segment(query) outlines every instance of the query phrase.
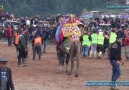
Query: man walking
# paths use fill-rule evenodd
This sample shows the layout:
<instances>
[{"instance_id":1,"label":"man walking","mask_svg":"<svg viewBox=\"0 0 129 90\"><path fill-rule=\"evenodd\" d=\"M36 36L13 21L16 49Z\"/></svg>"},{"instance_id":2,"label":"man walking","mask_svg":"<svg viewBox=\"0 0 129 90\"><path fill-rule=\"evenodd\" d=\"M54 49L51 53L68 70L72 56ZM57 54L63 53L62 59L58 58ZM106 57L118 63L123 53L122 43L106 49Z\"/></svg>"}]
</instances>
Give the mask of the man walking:
<instances>
[{"instance_id":1,"label":"man walking","mask_svg":"<svg viewBox=\"0 0 129 90\"><path fill-rule=\"evenodd\" d=\"M33 60L35 60L36 51L38 54L39 58L37 59L41 59L41 49L42 39L39 34L34 40L32 44L33 48Z\"/></svg>"},{"instance_id":2,"label":"man walking","mask_svg":"<svg viewBox=\"0 0 129 90\"><path fill-rule=\"evenodd\" d=\"M121 57L121 48L122 38L117 38L116 42L114 42L111 46L110 52L110 56L109 61L110 59L110 63L112 66L112 77L111 81L115 83L117 79L118 79L121 74L120 66L120 62L121 62L123 66L124 63ZM111 90L118 90L115 86L111 86Z\"/></svg>"}]
</instances>

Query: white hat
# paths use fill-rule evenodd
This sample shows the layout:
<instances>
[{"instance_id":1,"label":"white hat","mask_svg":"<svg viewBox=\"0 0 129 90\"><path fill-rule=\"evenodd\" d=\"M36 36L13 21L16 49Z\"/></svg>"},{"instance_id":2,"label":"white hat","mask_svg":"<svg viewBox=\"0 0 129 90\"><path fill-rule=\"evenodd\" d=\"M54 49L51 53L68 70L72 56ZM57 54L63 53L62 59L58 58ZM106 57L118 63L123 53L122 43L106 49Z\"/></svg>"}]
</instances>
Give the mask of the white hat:
<instances>
[{"instance_id":1,"label":"white hat","mask_svg":"<svg viewBox=\"0 0 129 90\"><path fill-rule=\"evenodd\" d=\"M99 32L99 35L103 35L103 32Z\"/></svg>"},{"instance_id":2,"label":"white hat","mask_svg":"<svg viewBox=\"0 0 129 90\"><path fill-rule=\"evenodd\" d=\"M102 32L101 28L99 31L100 32Z\"/></svg>"},{"instance_id":3,"label":"white hat","mask_svg":"<svg viewBox=\"0 0 129 90\"><path fill-rule=\"evenodd\" d=\"M33 26L34 27L36 27L35 23Z\"/></svg>"}]
</instances>

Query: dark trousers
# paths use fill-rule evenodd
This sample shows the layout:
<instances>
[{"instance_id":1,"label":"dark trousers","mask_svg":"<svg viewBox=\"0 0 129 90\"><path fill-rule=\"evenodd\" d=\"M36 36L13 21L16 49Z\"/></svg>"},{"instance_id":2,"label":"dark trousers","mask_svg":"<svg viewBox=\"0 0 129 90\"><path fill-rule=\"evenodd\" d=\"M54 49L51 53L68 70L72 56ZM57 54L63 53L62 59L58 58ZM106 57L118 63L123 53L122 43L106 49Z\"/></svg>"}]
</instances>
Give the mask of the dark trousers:
<instances>
[{"instance_id":1,"label":"dark trousers","mask_svg":"<svg viewBox=\"0 0 129 90\"><path fill-rule=\"evenodd\" d=\"M109 46L103 46L102 51L103 54L105 54L105 52L108 47Z\"/></svg>"},{"instance_id":2,"label":"dark trousers","mask_svg":"<svg viewBox=\"0 0 129 90\"><path fill-rule=\"evenodd\" d=\"M103 45L97 44L97 52L103 51L102 50Z\"/></svg>"},{"instance_id":3,"label":"dark trousers","mask_svg":"<svg viewBox=\"0 0 129 90\"><path fill-rule=\"evenodd\" d=\"M46 51L46 42L48 41L44 40L43 41L43 53L47 52Z\"/></svg>"},{"instance_id":4,"label":"dark trousers","mask_svg":"<svg viewBox=\"0 0 129 90\"><path fill-rule=\"evenodd\" d=\"M27 57L27 53L24 48L18 48L18 53L19 51L18 58L18 65L24 64L25 62L25 58Z\"/></svg>"},{"instance_id":5,"label":"dark trousers","mask_svg":"<svg viewBox=\"0 0 129 90\"><path fill-rule=\"evenodd\" d=\"M60 65L64 65L65 59L66 61L67 54L65 52L61 52L59 56L59 63Z\"/></svg>"},{"instance_id":6,"label":"dark trousers","mask_svg":"<svg viewBox=\"0 0 129 90\"><path fill-rule=\"evenodd\" d=\"M111 45L113 44L110 43L108 47L108 58L110 58L110 53Z\"/></svg>"},{"instance_id":7,"label":"dark trousers","mask_svg":"<svg viewBox=\"0 0 129 90\"><path fill-rule=\"evenodd\" d=\"M36 44L35 46L34 44L33 53L33 59L35 59L36 51L38 54L39 58L37 59L41 59L41 45L40 44Z\"/></svg>"},{"instance_id":8,"label":"dark trousers","mask_svg":"<svg viewBox=\"0 0 129 90\"><path fill-rule=\"evenodd\" d=\"M112 81L116 81L119 77L121 75L120 64L119 66L115 60L110 60L110 64L112 65Z\"/></svg>"},{"instance_id":9,"label":"dark trousers","mask_svg":"<svg viewBox=\"0 0 129 90\"><path fill-rule=\"evenodd\" d=\"M8 37L8 46L12 45L12 37Z\"/></svg>"}]
</instances>

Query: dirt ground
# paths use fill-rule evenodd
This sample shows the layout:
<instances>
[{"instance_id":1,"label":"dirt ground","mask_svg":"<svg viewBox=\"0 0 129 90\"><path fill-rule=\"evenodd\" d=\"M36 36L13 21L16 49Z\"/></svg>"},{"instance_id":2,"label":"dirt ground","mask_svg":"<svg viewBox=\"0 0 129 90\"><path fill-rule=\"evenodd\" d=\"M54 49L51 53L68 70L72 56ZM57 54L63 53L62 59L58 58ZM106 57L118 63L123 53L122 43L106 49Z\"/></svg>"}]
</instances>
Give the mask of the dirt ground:
<instances>
[{"instance_id":1,"label":"dirt ground","mask_svg":"<svg viewBox=\"0 0 129 90\"><path fill-rule=\"evenodd\" d=\"M12 70L13 78L13 80L16 90L110 90L110 87L108 86L99 86L93 87L95 86L89 87L85 86L85 83L88 81L94 80L98 81L97 80L101 81L104 80L106 81L111 79L111 66L109 62L109 60L105 59L97 60L99 59L88 59L81 56L80 57L80 62L79 77L74 77L75 71L75 67L71 76L65 74L65 66L63 67L64 71L62 74L58 74L56 73L58 68L58 61L56 55L55 45L48 45L47 47L46 54L43 54L41 60L32 60L32 52L30 43L29 45L29 49L28 66L26 67L19 67L17 66L17 62L15 46L8 47L6 42L0 42L0 54L2 57L6 57L9 60L8 65ZM129 61L125 61L125 65L123 66L121 66L122 72L122 74L119 80L128 80L129 82ZM129 90L129 87L125 86L119 86L121 87L117 87L121 90Z\"/></svg>"}]
</instances>

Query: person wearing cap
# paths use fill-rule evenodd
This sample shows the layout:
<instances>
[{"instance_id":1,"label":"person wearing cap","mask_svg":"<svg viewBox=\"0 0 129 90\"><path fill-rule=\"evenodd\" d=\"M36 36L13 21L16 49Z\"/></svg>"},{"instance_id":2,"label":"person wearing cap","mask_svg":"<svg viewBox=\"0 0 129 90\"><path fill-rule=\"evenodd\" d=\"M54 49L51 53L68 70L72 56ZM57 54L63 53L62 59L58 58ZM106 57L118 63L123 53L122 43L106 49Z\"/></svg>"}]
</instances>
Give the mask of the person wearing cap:
<instances>
[{"instance_id":1,"label":"person wearing cap","mask_svg":"<svg viewBox=\"0 0 129 90\"><path fill-rule=\"evenodd\" d=\"M6 67L8 60L4 58L1 57L0 60L0 90L15 90L14 87L13 81L12 78L12 73L10 68Z\"/></svg>"},{"instance_id":2,"label":"person wearing cap","mask_svg":"<svg viewBox=\"0 0 129 90\"><path fill-rule=\"evenodd\" d=\"M115 83L118 78L119 78L121 74L120 64L121 62L123 66L124 62L122 58L121 57L121 50L122 38L117 38L116 42L115 42L111 45L110 54L110 58L109 58L111 66L112 66L112 77L111 81ZM111 85L111 90L119 90L114 86L116 85L112 86Z\"/></svg>"}]
</instances>

